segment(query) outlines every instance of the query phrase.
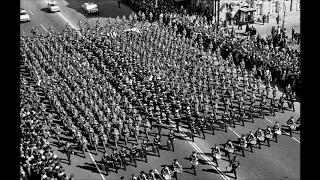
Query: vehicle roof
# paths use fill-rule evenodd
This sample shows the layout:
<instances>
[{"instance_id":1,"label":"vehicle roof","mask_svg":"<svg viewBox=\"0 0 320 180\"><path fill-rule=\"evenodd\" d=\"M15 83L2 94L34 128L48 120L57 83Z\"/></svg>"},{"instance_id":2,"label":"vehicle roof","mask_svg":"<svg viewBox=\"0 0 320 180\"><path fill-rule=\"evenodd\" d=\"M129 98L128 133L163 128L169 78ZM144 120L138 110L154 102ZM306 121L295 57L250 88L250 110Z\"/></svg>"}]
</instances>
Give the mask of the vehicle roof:
<instances>
[{"instance_id":1,"label":"vehicle roof","mask_svg":"<svg viewBox=\"0 0 320 180\"><path fill-rule=\"evenodd\" d=\"M22 8L20 9L20 13L24 12L28 12Z\"/></svg>"},{"instance_id":2,"label":"vehicle roof","mask_svg":"<svg viewBox=\"0 0 320 180\"><path fill-rule=\"evenodd\" d=\"M83 4L86 6L93 5L94 5L96 4L92 2L88 2Z\"/></svg>"},{"instance_id":3,"label":"vehicle roof","mask_svg":"<svg viewBox=\"0 0 320 180\"><path fill-rule=\"evenodd\" d=\"M52 1L50 2L47 3L50 4L58 5L56 1Z\"/></svg>"}]
</instances>

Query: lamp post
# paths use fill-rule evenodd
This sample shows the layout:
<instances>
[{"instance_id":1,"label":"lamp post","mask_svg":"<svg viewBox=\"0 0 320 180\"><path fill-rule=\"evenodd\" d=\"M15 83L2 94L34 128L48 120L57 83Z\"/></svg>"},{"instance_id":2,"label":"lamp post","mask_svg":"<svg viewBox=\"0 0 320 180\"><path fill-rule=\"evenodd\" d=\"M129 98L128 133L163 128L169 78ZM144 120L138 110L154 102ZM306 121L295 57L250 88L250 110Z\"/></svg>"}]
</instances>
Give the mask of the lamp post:
<instances>
[{"instance_id":1,"label":"lamp post","mask_svg":"<svg viewBox=\"0 0 320 180\"><path fill-rule=\"evenodd\" d=\"M284 15L283 20L282 27L284 27L285 17L286 11L286 7L285 3L282 3L284 7Z\"/></svg>"}]
</instances>

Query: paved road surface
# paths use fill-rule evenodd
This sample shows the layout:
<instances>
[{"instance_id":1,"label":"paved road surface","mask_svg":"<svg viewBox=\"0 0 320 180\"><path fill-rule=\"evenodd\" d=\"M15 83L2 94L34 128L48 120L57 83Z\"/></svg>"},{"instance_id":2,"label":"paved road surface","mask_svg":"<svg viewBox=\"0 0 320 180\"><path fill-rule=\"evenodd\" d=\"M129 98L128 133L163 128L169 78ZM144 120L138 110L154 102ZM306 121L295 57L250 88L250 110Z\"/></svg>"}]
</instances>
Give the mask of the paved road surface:
<instances>
[{"instance_id":1,"label":"paved road surface","mask_svg":"<svg viewBox=\"0 0 320 180\"><path fill-rule=\"evenodd\" d=\"M279 121L281 125L285 125L287 120L292 116L296 119L300 116L300 103L295 103L296 108L296 112L288 111L284 113L276 113L276 117L268 116L264 119L256 118L254 123L249 122L245 122L245 126L240 125L236 125L236 128L230 128L227 133L217 130L214 135L206 133L206 139L196 138L194 143L189 142L180 135L176 139L175 143L176 151L173 153L165 149L165 146L167 138L168 130L163 128L162 134L163 134L161 143L164 147L160 150L161 158L154 156L149 156L148 164L143 161L138 161L138 169L131 166L127 167L127 171L119 170L119 173L111 172L109 176L101 175L97 169L95 162L100 161L102 154L102 148L100 147L101 152L95 155L93 150L91 150L91 156L87 153L86 158L82 158L81 155L72 156L72 166L63 164L68 174L74 174L76 179L86 179L90 180L97 179L118 179L123 175L127 180L133 173L137 174L141 171L147 172L151 169L156 169L160 172L162 165L168 165L172 163L172 160L176 158L184 168L184 172L181 176L181 179L232 179L233 175L229 173L225 172L228 164L225 156L219 162L219 166L220 172L218 172L210 165L206 164L207 158L203 157L199 154L198 156L200 160L197 169L197 176L193 175L190 169L190 164L187 159L194 150L199 153L210 154L211 148L215 144L219 145L224 143L229 139L233 141L237 139L237 135L246 134L249 130L254 131L259 127L265 129L268 125L272 126L274 122ZM238 170L238 179L300 179L300 134L294 133L294 139L286 135L280 136L278 143L271 142L271 147L262 146L262 149L254 148L253 153L246 151L243 158L239 152L236 153L240 160L241 166ZM123 5L120 10L117 3L113 1L97 1L101 13L97 16L87 16L82 13L79 8L82 1L69 0L63 1L57 1L61 9L61 13L47 13L45 9L46 5L46 1L42 0L35 1L29 0L22 0L21 7L27 10L31 17L31 22L27 23L21 24L21 31L30 32L32 26L36 27L41 33L45 33L45 29L48 29L52 25L55 31L62 31L68 23L64 20L68 20L75 28L77 23L80 19L84 23L88 18L93 24L99 16L103 24L108 16L115 17L129 14L131 9ZM67 158L54 146L56 152L62 159ZM158 130L154 128L150 139L153 140L154 133ZM65 137L65 141L71 141L69 137ZM182 133L187 130L182 126ZM144 134L142 133L142 139L144 139ZM56 140L52 139L54 145ZM111 146L108 151L110 153ZM278 96L281 96L279 91ZM122 146L123 142L119 144Z\"/></svg>"}]
</instances>

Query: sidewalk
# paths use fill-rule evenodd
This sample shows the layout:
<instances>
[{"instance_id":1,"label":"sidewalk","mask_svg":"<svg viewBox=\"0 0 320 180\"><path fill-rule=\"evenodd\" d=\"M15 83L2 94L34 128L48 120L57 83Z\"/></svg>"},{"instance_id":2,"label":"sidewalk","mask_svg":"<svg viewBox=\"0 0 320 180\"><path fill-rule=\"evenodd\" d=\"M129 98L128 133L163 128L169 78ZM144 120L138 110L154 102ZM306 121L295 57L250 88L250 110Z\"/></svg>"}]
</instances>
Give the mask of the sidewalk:
<instances>
[{"instance_id":1,"label":"sidewalk","mask_svg":"<svg viewBox=\"0 0 320 180\"><path fill-rule=\"evenodd\" d=\"M297 33L300 33L300 11L295 11L297 12L290 12L286 13L284 25L286 28L288 37L291 38L292 36L292 27L294 27L294 28ZM265 23L264 25L260 22L255 21L255 23L253 24L249 24L250 27L255 27L257 31L257 34L261 34L259 35L264 38L270 35L271 35L271 31L272 27L273 26L277 27L276 20L276 16L277 18L278 14L272 14L269 19L269 23ZM245 31L245 26L241 27L244 29L242 30L238 30L236 25L228 25L228 27L234 27L236 33L244 33ZM283 26L282 25L283 14L280 14L280 19L279 26ZM295 49L299 49L300 47L300 45L294 45L293 48ZM257 19L257 17L261 18L262 17L258 16L254 19Z\"/></svg>"}]
</instances>

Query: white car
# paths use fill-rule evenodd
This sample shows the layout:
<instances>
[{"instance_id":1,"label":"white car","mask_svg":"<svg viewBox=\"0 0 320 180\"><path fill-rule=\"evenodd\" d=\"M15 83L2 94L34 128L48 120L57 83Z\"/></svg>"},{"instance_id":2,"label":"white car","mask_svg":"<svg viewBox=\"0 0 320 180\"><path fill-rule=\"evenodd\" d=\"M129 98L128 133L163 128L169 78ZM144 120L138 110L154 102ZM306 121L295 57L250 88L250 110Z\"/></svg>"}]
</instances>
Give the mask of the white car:
<instances>
[{"instance_id":1,"label":"white car","mask_svg":"<svg viewBox=\"0 0 320 180\"><path fill-rule=\"evenodd\" d=\"M87 14L98 14L98 9L97 4L90 2L86 3L85 3L81 5L81 7L82 11L83 11Z\"/></svg>"},{"instance_id":2,"label":"white car","mask_svg":"<svg viewBox=\"0 0 320 180\"><path fill-rule=\"evenodd\" d=\"M29 22L30 20L29 13L28 15L27 11L22 8L20 10L20 22Z\"/></svg>"},{"instance_id":3,"label":"white car","mask_svg":"<svg viewBox=\"0 0 320 180\"><path fill-rule=\"evenodd\" d=\"M50 12L60 12L60 9L58 5L55 1L51 1L53 2L48 2L47 7Z\"/></svg>"}]
</instances>

